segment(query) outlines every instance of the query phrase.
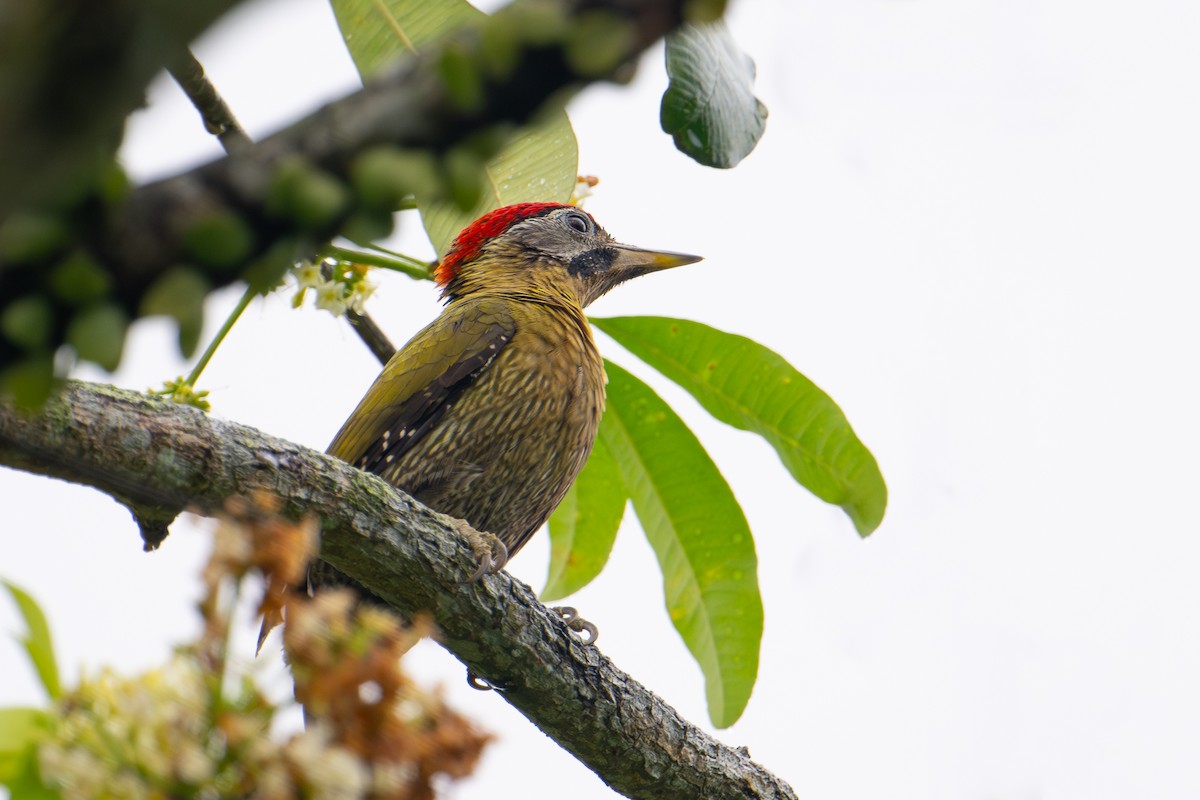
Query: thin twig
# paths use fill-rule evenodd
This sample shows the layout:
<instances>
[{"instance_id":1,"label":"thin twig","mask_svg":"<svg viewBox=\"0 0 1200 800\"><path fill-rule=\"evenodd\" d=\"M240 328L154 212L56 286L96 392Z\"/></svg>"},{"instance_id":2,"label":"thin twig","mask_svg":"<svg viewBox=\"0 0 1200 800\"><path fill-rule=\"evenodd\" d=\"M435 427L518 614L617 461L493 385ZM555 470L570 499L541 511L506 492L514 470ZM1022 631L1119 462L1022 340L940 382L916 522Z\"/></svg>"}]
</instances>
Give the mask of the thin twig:
<instances>
[{"instance_id":1,"label":"thin twig","mask_svg":"<svg viewBox=\"0 0 1200 800\"><path fill-rule=\"evenodd\" d=\"M213 338L200 358L187 377L185 382L193 387L220 345L231 329L257 293L253 287L248 287Z\"/></svg>"},{"instance_id":2,"label":"thin twig","mask_svg":"<svg viewBox=\"0 0 1200 800\"><path fill-rule=\"evenodd\" d=\"M177 64L168 67L168 71L198 111L208 131L216 136L227 153L249 149L253 143L206 74L202 65L190 50L185 50ZM345 317L364 343L382 364L386 364L396 349L382 330L366 313L348 311ZM248 291L189 377L189 382L193 384L232 324L244 309L254 292ZM408 273L413 277L421 277L415 270Z\"/></svg>"},{"instance_id":3,"label":"thin twig","mask_svg":"<svg viewBox=\"0 0 1200 800\"><path fill-rule=\"evenodd\" d=\"M369 315L351 310L347 310L345 314L347 320L363 342L383 365L385 366L397 349Z\"/></svg>"},{"instance_id":4,"label":"thin twig","mask_svg":"<svg viewBox=\"0 0 1200 800\"><path fill-rule=\"evenodd\" d=\"M190 50L185 50L177 63L168 67L168 71L200 114L208 132L216 136L226 152L231 153L249 148L253 143L206 75L203 67Z\"/></svg>"},{"instance_id":5,"label":"thin twig","mask_svg":"<svg viewBox=\"0 0 1200 800\"><path fill-rule=\"evenodd\" d=\"M429 263L404 254L371 245L366 245L379 253L375 254L329 244L321 248L319 252L321 256L329 257L342 261L387 269L402 273L415 280L433 281L433 271Z\"/></svg>"}]
</instances>

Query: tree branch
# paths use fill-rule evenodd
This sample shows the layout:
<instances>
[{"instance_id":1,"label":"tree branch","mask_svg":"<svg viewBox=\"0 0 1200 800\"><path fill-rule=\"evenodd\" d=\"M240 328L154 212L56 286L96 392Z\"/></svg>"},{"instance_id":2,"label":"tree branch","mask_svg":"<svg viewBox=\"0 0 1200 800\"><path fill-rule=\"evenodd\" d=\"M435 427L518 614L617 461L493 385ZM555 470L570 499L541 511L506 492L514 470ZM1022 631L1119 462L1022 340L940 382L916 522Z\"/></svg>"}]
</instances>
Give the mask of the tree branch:
<instances>
[{"instance_id":1,"label":"tree branch","mask_svg":"<svg viewBox=\"0 0 1200 800\"><path fill-rule=\"evenodd\" d=\"M363 342L382 365L386 365L397 349L386 334L369 314L357 312L352 309L348 309L345 314L347 321Z\"/></svg>"},{"instance_id":2,"label":"tree branch","mask_svg":"<svg viewBox=\"0 0 1200 800\"><path fill-rule=\"evenodd\" d=\"M461 582L473 567L470 547L445 516L431 510L376 477L304 447L155 398L107 386L72 382L36 416L26 416L0 404L0 464L96 487L126 504L175 512L181 508L217 509L228 495L266 489L284 498L289 513L317 512L323 523L322 559L407 616L419 610L431 611L440 630L440 643L477 674L501 689L500 695L620 793L636 798L795 798L792 789L740 751L719 743L615 666L595 647L577 641L560 618L548 612L527 586L503 572L468 585Z\"/></svg>"},{"instance_id":3,"label":"tree branch","mask_svg":"<svg viewBox=\"0 0 1200 800\"><path fill-rule=\"evenodd\" d=\"M207 131L216 137L227 153L250 146L253 142L237 120L232 111L207 76L202 65L189 48L185 49L179 56L176 62L168 66L168 71L199 113Z\"/></svg>"}]
</instances>

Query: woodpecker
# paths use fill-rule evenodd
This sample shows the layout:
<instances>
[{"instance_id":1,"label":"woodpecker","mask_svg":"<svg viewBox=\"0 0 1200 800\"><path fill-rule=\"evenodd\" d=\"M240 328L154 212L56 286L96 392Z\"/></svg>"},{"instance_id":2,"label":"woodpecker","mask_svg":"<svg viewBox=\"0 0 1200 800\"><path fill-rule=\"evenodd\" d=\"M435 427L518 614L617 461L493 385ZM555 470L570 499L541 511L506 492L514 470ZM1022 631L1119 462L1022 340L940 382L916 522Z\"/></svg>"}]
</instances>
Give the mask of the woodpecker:
<instances>
[{"instance_id":1,"label":"woodpecker","mask_svg":"<svg viewBox=\"0 0 1200 800\"><path fill-rule=\"evenodd\" d=\"M606 377L583 308L628 278L699 261L700 257L619 244L584 211L571 205L539 202L505 206L482 216L458 235L433 273L446 303L440 315L395 353L330 444L328 453L379 476L436 510L463 521L486 538L472 540L480 563L470 581L501 568L547 520L584 466L593 445L604 404Z\"/></svg>"}]
</instances>

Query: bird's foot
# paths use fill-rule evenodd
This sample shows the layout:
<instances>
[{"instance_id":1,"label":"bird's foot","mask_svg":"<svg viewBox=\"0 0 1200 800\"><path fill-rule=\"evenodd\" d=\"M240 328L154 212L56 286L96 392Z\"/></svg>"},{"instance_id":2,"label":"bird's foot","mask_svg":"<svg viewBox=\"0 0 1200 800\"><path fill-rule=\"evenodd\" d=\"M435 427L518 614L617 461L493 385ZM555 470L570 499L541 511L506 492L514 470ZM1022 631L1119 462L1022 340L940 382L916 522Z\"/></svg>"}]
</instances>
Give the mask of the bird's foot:
<instances>
[{"instance_id":1,"label":"bird's foot","mask_svg":"<svg viewBox=\"0 0 1200 800\"><path fill-rule=\"evenodd\" d=\"M464 583L474 583L480 579L486 574L493 574L502 570L508 560L508 550L504 542L491 533L476 531L465 520L455 520L455 526L470 540L476 561L476 568Z\"/></svg>"},{"instance_id":2,"label":"bird's foot","mask_svg":"<svg viewBox=\"0 0 1200 800\"><path fill-rule=\"evenodd\" d=\"M583 644L594 644L598 638L598 627L580 616L574 607L563 606L551 607L550 611L559 615L567 625L569 629L577 633L586 634Z\"/></svg>"}]
</instances>

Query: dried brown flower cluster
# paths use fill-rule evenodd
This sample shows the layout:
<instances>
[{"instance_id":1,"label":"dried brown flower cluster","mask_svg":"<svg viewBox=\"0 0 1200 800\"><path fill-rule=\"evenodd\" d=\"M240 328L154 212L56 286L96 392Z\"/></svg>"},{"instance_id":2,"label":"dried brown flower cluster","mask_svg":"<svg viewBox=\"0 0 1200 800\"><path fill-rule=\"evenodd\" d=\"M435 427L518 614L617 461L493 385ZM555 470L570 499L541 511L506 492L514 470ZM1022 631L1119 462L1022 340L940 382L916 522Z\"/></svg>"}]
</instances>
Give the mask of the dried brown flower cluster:
<instances>
[{"instance_id":1,"label":"dried brown flower cluster","mask_svg":"<svg viewBox=\"0 0 1200 800\"><path fill-rule=\"evenodd\" d=\"M400 670L400 658L432 628L424 618L407 625L381 609L359 606L349 590L325 592L310 598L286 588L301 583L306 566L317 550L317 522L310 518L294 523L281 516L276 498L231 499L218 525L213 555L204 571L203 632L198 642L179 648L167 667L127 679L106 670L61 697L37 753L41 782L62 798L213 798L421 800L434 797L435 777L459 778L472 772L489 737L445 705L440 695L418 687ZM306 707L307 730L281 742L267 735L278 709L259 691L249 666L235 664L228 653L229 624L246 576L261 571L267 583L261 607L266 615L285 615L284 648L295 679L295 698Z\"/></svg>"},{"instance_id":2,"label":"dried brown flower cluster","mask_svg":"<svg viewBox=\"0 0 1200 800\"><path fill-rule=\"evenodd\" d=\"M304 705L310 721L329 732L330 742L355 754L371 771L372 798L433 798L433 776L440 774L455 778L470 774L490 737L475 730L468 721L447 707L440 696L416 685L400 669L400 657L432 630L426 618L404 628L392 614L374 607L356 608L356 596L347 589L320 592L314 599L289 602L283 645L295 679L296 698Z\"/></svg>"}]
</instances>

